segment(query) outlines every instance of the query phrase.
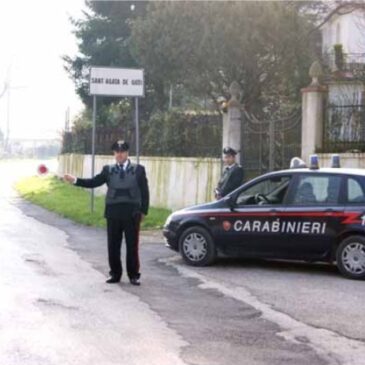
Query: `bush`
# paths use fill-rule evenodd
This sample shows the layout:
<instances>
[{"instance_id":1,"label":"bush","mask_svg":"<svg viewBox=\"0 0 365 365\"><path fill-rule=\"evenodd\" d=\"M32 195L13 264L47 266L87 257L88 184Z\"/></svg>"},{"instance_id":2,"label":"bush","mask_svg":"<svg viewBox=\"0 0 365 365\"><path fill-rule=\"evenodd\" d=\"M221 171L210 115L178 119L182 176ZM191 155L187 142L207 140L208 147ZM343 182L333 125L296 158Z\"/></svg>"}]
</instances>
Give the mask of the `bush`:
<instances>
[{"instance_id":1,"label":"bush","mask_svg":"<svg viewBox=\"0 0 365 365\"><path fill-rule=\"evenodd\" d=\"M153 114L145 128L143 140L143 154L151 156L197 157L219 157L221 152L222 123L220 114L185 113L178 110L172 110L165 112L160 112Z\"/></svg>"}]
</instances>

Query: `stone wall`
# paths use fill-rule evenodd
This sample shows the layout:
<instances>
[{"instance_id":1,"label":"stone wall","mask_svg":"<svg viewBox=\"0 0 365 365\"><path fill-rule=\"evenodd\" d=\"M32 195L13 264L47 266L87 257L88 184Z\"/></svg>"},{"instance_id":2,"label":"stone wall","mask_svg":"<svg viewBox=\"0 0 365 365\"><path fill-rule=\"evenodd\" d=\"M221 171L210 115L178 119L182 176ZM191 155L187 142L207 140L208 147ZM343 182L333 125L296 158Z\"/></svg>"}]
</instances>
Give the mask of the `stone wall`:
<instances>
[{"instance_id":1,"label":"stone wall","mask_svg":"<svg viewBox=\"0 0 365 365\"><path fill-rule=\"evenodd\" d=\"M145 166L149 182L151 199L151 206L168 208L174 210L193 205L214 200L214 189L221 173L221 163L219 159L205 158L180 158L158 157L140 157L140 163ZM67 154L59 155L59 160L58 175L61 176L65 173L70 173L76 176L88 178L91 176L91 155ZM96 156L95 163L95 173L100 172L103 166L114 162L113 156ZM106 187L104 186L95 190L97 194L105 194ZM131 157L132 162L135 159Z\"/></svg>"}]
</instances>

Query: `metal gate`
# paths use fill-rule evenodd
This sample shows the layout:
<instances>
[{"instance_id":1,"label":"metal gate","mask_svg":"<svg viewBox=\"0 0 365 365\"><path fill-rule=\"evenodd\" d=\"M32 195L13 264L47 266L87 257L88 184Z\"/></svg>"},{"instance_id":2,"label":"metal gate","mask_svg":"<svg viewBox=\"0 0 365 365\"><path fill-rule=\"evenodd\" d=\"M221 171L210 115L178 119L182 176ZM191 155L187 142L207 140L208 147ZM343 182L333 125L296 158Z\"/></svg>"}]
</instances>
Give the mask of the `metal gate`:
<instances>
[{"instance_id":1,"label":"metal gate","mask_svg":"<svg viewBox=\"0 0 365 365\"><path fill-rule=\"evenodd\" d=\"M295 156L300 156L301 152L301 109L296 109L287 117L276 119L260 119L251 113L243 110L242 127L242 154L241 158L246 174L246 179L271 171L289 168L290 159Z\"/></svg>"}]
</instances>

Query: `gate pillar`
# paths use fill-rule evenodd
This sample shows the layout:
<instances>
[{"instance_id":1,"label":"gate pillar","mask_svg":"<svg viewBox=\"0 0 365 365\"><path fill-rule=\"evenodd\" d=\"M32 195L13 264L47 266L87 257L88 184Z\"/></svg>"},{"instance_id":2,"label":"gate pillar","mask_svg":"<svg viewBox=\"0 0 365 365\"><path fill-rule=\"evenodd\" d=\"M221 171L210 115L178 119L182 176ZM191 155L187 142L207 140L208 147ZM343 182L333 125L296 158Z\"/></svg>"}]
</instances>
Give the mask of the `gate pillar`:
<instances>
[{"instance_id":1,"label":"gate pillar","mask_svg":"<svg viewBox=\"0 0 365 365\"><path fill-rule=\"evenodd\" d=\"M307 87L302 89L302 125L301 148L301 156L304 161L307 162L310 155L323 147L323 132L325 112L325 101L327 94L327 88L320 84L319 78L323 75L322 67L318 61L316 61L310 66L309 75L312 79L311 84Z\"/></svg>"},{"instance_id":2,"label":"gate pillar","mask_svg":"<svg viewBox=\"0 0 365 365\"><path fill-rule=\"evenodd\" d=\"M230 91L231 97L227 104L227 113L223 113L223 148L228 146L238 151L237 158L237 162L241 163L241 111L241 105L239 101L240 97L241 91L240 87L238 83L234 81L230 86L229 91Z\"/></svg>"}]
</instances>

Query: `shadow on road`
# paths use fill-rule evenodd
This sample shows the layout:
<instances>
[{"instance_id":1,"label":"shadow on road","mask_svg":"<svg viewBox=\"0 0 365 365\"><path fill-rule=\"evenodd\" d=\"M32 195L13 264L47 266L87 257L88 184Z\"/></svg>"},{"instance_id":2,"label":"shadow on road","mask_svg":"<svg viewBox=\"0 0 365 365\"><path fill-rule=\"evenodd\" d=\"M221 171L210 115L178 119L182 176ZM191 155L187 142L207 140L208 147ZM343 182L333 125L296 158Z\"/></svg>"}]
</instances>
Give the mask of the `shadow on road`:
<instances>
[{"instance_id":1,"label":"shadow on road","mask_svg":"<svg viewBox=\"0 0 365 365\"><path fill-rule=\"evenodd\" d=\"M297 261L293 261L273 259L234 258L226 258L220 258L215 264L215 268L227 268L227 267L236 269L241 268L247 270L260 270L285 273L297 273L313 275L336 276L341 277L335 265L316 262L316 263Z\"/></svg>"}]
</instances>

